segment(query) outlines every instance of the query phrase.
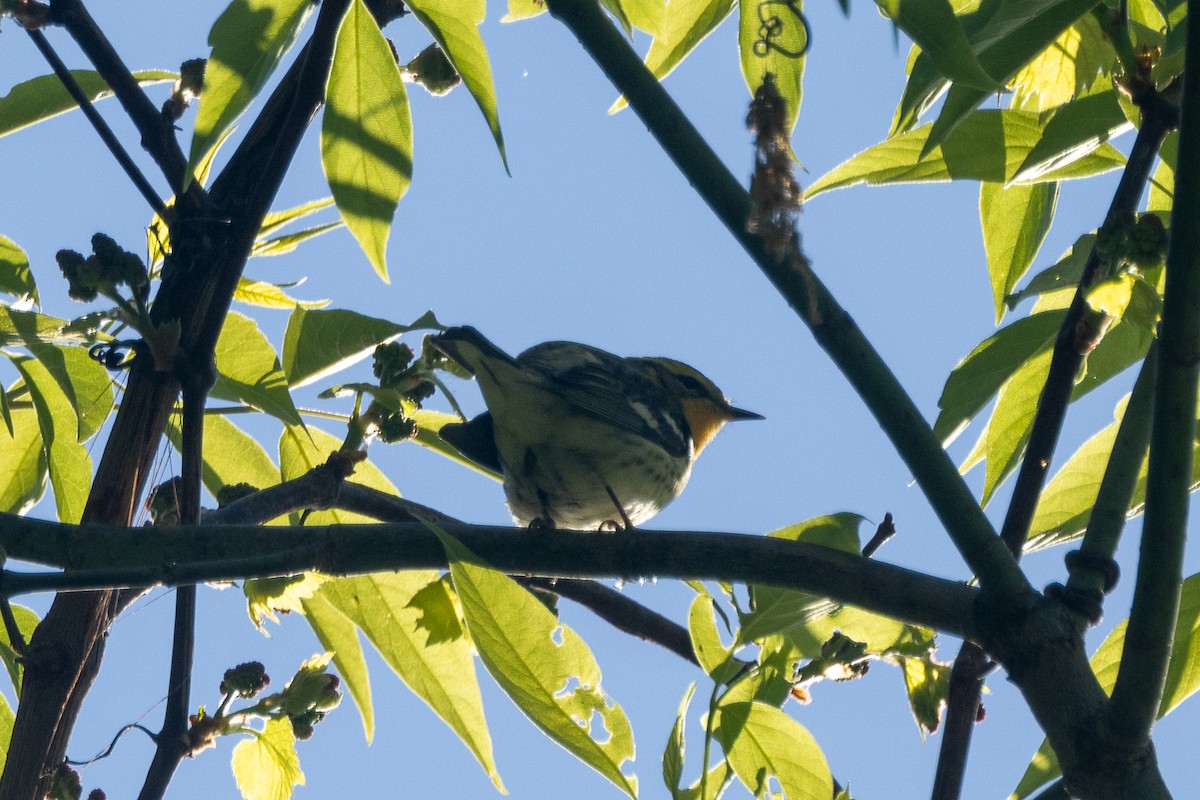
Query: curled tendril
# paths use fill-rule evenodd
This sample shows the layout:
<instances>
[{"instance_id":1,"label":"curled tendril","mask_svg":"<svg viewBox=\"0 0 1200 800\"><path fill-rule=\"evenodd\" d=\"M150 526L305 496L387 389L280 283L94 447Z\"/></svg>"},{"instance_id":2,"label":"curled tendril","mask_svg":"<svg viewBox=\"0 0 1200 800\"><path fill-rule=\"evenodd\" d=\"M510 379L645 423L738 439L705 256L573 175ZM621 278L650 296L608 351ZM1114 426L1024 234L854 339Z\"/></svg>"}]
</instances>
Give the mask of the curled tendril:
<instances>
[{"instance_id":1,"label":"curled tendril","mask_svg":"<svg viewBox=\"0 0 1200 800\"><path fill-rule=\"evenodd\" d=\"M811 30L806 18L796 4L797 0L761 0L756 8L760 22L757 39L751 48L758 57L765 57L773 51L790 58L800 58L806 54L811 44ZM797 50L782 46L778 40L786 33L787 21L768 6L783 6L795 19L802 28L803 46Z\"/></svg>"},{"instance_id":2,"label":"curled tendril","mask_svg":"<svg viewBox=\"0 0 1200 800\"><path fill-rule=\"evenodd\" d=\"M142 340L115 340L95 344L88 349L88 356L111 371L128 370L142 345Z\"/></svg>"}]
</instances>

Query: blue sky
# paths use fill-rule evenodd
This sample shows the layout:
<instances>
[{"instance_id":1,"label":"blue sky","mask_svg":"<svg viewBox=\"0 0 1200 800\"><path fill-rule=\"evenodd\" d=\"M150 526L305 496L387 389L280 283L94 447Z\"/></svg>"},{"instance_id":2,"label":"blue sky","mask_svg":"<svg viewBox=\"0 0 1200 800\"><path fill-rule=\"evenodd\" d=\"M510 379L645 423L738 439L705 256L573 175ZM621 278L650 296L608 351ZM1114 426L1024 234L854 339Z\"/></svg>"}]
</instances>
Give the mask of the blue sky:
<instances>
[{"instance_id":1,"label":"blue sky","mask_svg":"<svg viewBox=\"0 0 1200 800\"><path fill-rule=\"evenodd\" d=\"M878 427L799 321L688 186L631 113L605 115L616 93L563 27L549 18L500 25L503 8L494 2L482 31L491 56L512 176L506 175L478 110L462 88L439 100L412 89L415 147L414 185L399 207L388 250L392 283L381 285L348 233L338 231L286 257L252 261L249 276L278 282L308 277L294 294L405 323L431 307L445 323L471 323L511 353L547 339L576 339L625 355L669 355L704 370L740 406L765 414L767 421L730 427L706 450L684 495L648 527L757 533L845 509L877 521L890 510L901 533L878 558L962 580L969 574ZM948 370L995 327L978 223L978 186L965 184L842 190L816 199L800 217L804 244L816 271L866 332L931 420ZM150 212L77 113L0 141L0 230L28 251L48 314L77 315L52 260L58 248L84 249L99 230L140 253ZM375 659L371 660L378 732L369 749L348 699L299 750L308 781L297 797L356 796L386 788L413 798L493 796L492 786L461 743ZM850 21L826 2L811 8L813 42L794 147L811 180L885 135L901 90L906 46L869 4L856 3ZM927 795L940 739L922 741L906 707L899 670L878 664L863 681L815 687L813 704L789 708L822 744L836 776L863 798ZM169 593L158 592L138 603L112 630L106 664L69 749L72 759L89 758L129 721L157 728L166 681L171 607ZM563 619L588 640L604 672L604 686L633 719L643 797L662 797L659 760L680 699L701 673L670 654L612 631L565 602ZM265 638L247 623L240 591L203 590L193 703L215 705L221 671L244 660L261 659L280 682L319 647L301 619L287 618ZM744 122L748 94L738 70L734 25L727 21L665 84L736 175L748 176L753 156ZM540 735L485 678L481 678L500 771L513 798L616 798L616 790ZM133 0L91 9L131 68L176 68L181 60L206 55L206 34L223 3L203 0L178 11L169 4ZM406 496L472 522L507 523L500 486L417 448L374 445L370 454ZM977 728L965 797L1005 797L1042 738L1014 689L998 674L991 679L987 722ZM1055 227L1034 268L1043 267L1103 216L1114 175L1085 186L1064 186ZM83 784L122 798L136 792L152 751L149 741L132 733L108 759L84 770ZM235 796L226 743L181 766L169 797ZM1159 727L1158 748L1168 782L1178 790L1200 776L1187 744L1197 713L1186 706ZM48 71L21 30L10 23L1 30L0 89ZM313 128L280 195L280 208L326 195ZM1108 421L1124 386L1095 392L1075 407L1063 438L1063 455ZM622 590L682 621L692 592L663 580ZM1093 643L1126 614L1139 525L1133 524L1121 553L1126 572ZM429 42L408 18L385 31L406 59ZM1027 559L1036 586L1062 577L1061 550ZM280 347L285 313L254 312L264 330ZM687 730L694 777L702 733L695 707ZM111 102L102 111L135 151L136 138ZM86 64L60 31L50 37L73 68ZM279 430L267 423L256 430L272 454ZM472 386L456 393L470 410L482 407ZM970 431L952 451L960 459L975 436ZM990 509L998 518L1008 497L1003 489ZM165 470L178 469L175 455L164 452ZM951 659L958 643L945 641L942 655ZM1193 553L1185 575L1200 568Z\"/></svg>"}]
</instances>

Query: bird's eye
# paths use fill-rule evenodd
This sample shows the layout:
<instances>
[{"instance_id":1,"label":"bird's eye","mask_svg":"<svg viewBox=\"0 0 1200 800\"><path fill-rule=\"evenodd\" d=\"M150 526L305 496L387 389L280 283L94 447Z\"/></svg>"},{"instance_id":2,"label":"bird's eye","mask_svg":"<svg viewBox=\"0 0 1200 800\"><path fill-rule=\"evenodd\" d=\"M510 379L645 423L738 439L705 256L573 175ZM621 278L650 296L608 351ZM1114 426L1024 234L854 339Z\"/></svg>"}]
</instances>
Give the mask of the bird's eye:
<instances>
[{"instance_id":1,"label":"bird's eye","mask_svg":"<svg viewBox=\"0 0 1200 800\"><path fill-rule=\"evenodd\" d=\"M677 374L676 377L685 388L691 393L701 396L708 395L709 393L708 389L701 381L690 375Z\"/></svg>"}]
</instances>

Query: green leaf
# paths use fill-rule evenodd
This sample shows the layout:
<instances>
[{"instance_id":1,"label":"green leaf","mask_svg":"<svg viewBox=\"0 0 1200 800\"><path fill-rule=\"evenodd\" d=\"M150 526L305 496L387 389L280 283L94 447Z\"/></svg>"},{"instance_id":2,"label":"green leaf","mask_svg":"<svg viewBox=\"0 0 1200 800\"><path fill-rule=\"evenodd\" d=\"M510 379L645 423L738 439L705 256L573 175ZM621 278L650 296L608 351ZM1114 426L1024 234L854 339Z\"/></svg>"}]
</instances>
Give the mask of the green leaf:
<instances>
[{"instance_id":1,"label":"green leaf","mask_svg":"<svg viewBox=\"0 0 1200 800\"><path fill-rule=\"evenodd\" d=\"M864 183L871 185L944 181L969 179L1009 183L1043 135L1046 123L1034 112L1006 110L983 110L970 113L942 143L923 155L932 129L928 125L900 134L858 153L817 180L806 191L807 201L823 192ZM1073 151L1073 160L1064 160L1057 168L1036 176L1035 183L1096 175L1121 166L1125 159L1111 144L1103 143L1092 152Z\"/></svg>"},{"instance_id":2,"label":"green leaf","mask_svg":"<svg viewBox=\"0 0 1200 800\"><path fill-rule=\"evenodd\" d=\"M1176 621L1166 682L1157 717L1162 719L1200 688L1200 575L1193 575L1184 580L1181 589L1179 612ZM1126 641L1128 618L1111 632L1091 659L1091 665L1102 688L1110 694L1115 683ZM1048 743L1044 740L1009 800L1022 800L1030 796L1043 785L1061 776L1061 768Z\"/></svg>"},{"instance_id":3,"label":"green leaf","mask_svg":"<svg viewBox=\"0 0 1200 800\"><path fill-rule=\"evenodd\" d=\"M484 116L497 146L506 171L508 164L497 108L494 83L489 58L478 28L485 18L486 0L415 0L406 3L420 22L433 37L460 75Z\"/></svg>"},{"instance_id":4,"label":"green leaf","mask_svg":"<svg viewBox=\"0 0 1200 800\"><path fill-rule=\"evenodd\" d=\"M686 721L687 711L696 688L696 683L691 683L685 693L678 710L677 715L662 756L662 774L664 782L673 797L678 797L681 789L682 774L685 761L685 733L684 728Z\"/></svg>"},{"instance_id":5,"label":"green leaf","mask_svg":"<svg viewBox=\"0 0 1200 800\"><path fill-rule=\"evenodd\" d=\"M23 345L35 345L41 343L84 342L87 338L77 332L68 332L63 329L69 324L65 320L29 311L17 310L0 303L0 346Z\"/></svg>"},{"instance_id":6,"label":"green leaf","mask_svg":"<svg viewBox=\"0 0 1200 800\"><path fill-rule=\"evenodd\" d=\"M266 257L282 255L292 252L305 242L343 226L345 221L339 220L314 226L292 233L269 239L260 239L254 243L251 253L251 257Z\"/></svg>"},{"instance_id":7,"label":"green leaf","mask_svg":"<svg viewBox=\"0 0 1200 800\"><path fill-rule=\"evenodd\" d=\"M34 278L29 267L28 258L24 251L12 240L0 234L0 291L12 295L19 301L29 297L36 304L41 304Z\"/></svg>"},{"instance_id":8,"label":"green leaf","mask_svg":"<svg viewBox=\"0 0 1200 800\"><path fill-rule=\"evenodd\" d=\"M621 5L630 21L634 27L653 36L658 30L664 15L666 5L665 0L621 0Z\"/></svg>"},{"instance_id":9,"label":"green leaf","mask_svg":"<svg viewBox=\"0 0 1200 800\"><path fill-rule=\"evenodd\" d=\"M300 573L290 575L248 579L243 582L242 589L247 600L248 616L261 633L268 635L264 622L268 619L276 624L280 621L277 613L290 613L302 611L304 601L313 595L328 578L317 573Z\"/></svg>"},{"instance_id":10,"label":"green leaf","mask_svg":"<svg viewBox=\"0 0 1200 800\"><path fill-rule=\"evenodd\" d=\"M6 513L25 514L44 496L48 471L37 410L30 408L15 408L11 410L12 434L0 433L0 510Z\"/></svg>"},{"instance_id":11,"label":"green leaf","mask_svg":"<svg viewBox=\"0 0 1200 800\"><path fill-rule=\"evenodd\" d=\"M318 311L296 307L290 317L284 339L283 356L284 368L289 386L298 387L315 382L352 365L371 355L378 345L391 341L414 327L365 316L352 311L339 309Z\"/></svg>"},{"instance_id":12,"label":"green leaf","mask_svg":"<svg viewBox=\"0 0 1200 800\"><path fill-rule=\"evenodd\" d=\"M738 41L742 72L752 97L758 89L767 73L772 73L777 88L786 105L787 131L793 131L797 121L802 98L802 81L805 65L805 53L809 45L808 30L802 17L801 3L797 0L787 3L740 3Z\"/></svg>"},{"instance_id":13,"label":"green leaf","mask_svg":"<svg viewBox=\"0 0 1200 800\"><path fill-rule=\"evenodd\" d=\"M302 600L302 612L325 651L333 653L333 663L355 702L363 722L365 737L369 744L373 739L374 727L374 714L368 670L364 655L355 624L330 603L321 590ZM324 585L336 583L335 579Z\"/></svg>"},{"instance_id":14,"label":"green leaf","mask_svg":"<svg viewBox=\"0 0 1200 800\"><path fill-rule=\"evenodd\" d=\"M318 308L330 304L329 300L304 301L298 300L285 293L280 286L267 282L250 280L244 277L239 277L239 282L233 296L234 301L242 302L257 307L280 310L292 310L297 307L310 308Z\"/></svg>"},{"instance_id":15,"label":"green leaf","mask_svg":"<svg viewBox=\"0 0 1200 800\"><path fill-rule=\"evenodd\" d=\"M645 59L645 64L655 77L661 80L671 73L698 44L718 27L731 12L736 4L733 0L672 0L666 4L666 9ZM622 96L610 107L609 114L614 113L625 107L626 101Z\"/></svg>"},{"instance_id":16,"label":"green leaf","mask_svg":"<svg viewBox=\"0 0 1200 800\"><path fill-rule=\"evenodd\" d=\"M982 182L980 197L980 211L988 269L991 280L996 322L1000 322L1006 309L1005 300L1032 264L1049 230L1054 217L1059 188L1057 183L1005 186L997 183Z\"/></svg>"},{"instance_id":17,"label":"green leaf","mask_svg":"<svg viewBox=\"0 0 1200 800\"><path fill-rule=\"evenodd\" d=\"M233 0L212 26L207 41L213 49L208 59L190 152L187 182L202 158L249 106L296 39L314 5L310 0Z\"/></svg>"},{"instance_id":18,"label":"green leaf","mask_svg":"<svg viewBox=\"0 0 1200 800\"><path fill-rule=\"evenodd\" d=\"M1096 89L1103 91L1111 85L1110 79L1117 59L1113 46L1101 28L1095 14L1085 14L1062 32L1055 41L1020 69L1009 81L1012 96L1011 107L1042 111L1054 108ZM1132 34L1136 26L1130 25Z\"/></svg>"},{"instance_id":19,"label":"green leaf","mask_svg":"<svg viewBox=\"0 0 1200 800\"><path fill-rule=\"evenodd\" d=\"M987 74L1005 80L1055 41L1061 33L1096 4L1090 0L1010 0L1001 4L983 29L971 38L973 49ZM923 152L927 155L947 140L951 133L972 114L978 105L992 94L992 90L975 88L956 83L950 89L937 120L934 124Z\"/></svg>"},{"instance_id":20,"label":"green leaf","mask_svg":"<svg viewBox=\"0 0 1200 800\"><path fill-rule=\"evenodd\" d=\"M475 565L479 560L458 542L433 526L449 555L451 573L469 631L485 667L508 696L541 730L632 798L637 798L637 778L623 774L620 767L634 756L633 732L622 708L603 692L599 667L586 644L571 629L561 624L542 603L504 574Z\"/></svg>"},{"instance_id":21,"label":"green leaf","mask_svg":"<svg viewBox=\"0 0 1200 800\"><path fill-rule=\"evenodd\" d=\"M318 596L360 628L401 680L447 724L471 751L499 790L505 791L494 761L491 741L483 713L482 699L475 672L470 641L459 631L459 636L446 638L444 625L431 626L425 619L427 609L414 602L421 591L440 582L434 570L371 575L333 580L323 585Z\"/></svg>"},{"instance_id":22,"label":"green leaf","mask_svg":"<svg viewBox=\"0 0 1200 800\"><path fill-rule=\"evenodd\" d=\"M949 690L950 666L936 662L930 655L923 658L903 658L902 663L906 690L911 710L923 740L927 735L936 731L940 725L942 712L947 703Z\"/></svg>"},{"instance_id":23,"label":"green leaf","mask_svg":"<svg viewBox=\"0 0 1200 800\"><path fill-rule=\"evenodd\" d=\"M84 347L38 344L29 346L31 353L48 370L77 416L77 440L82 443L96 434L107 419L114 406L113 380L101 364L89 356Z\"/></svg>"},{"instance_id":24,"label":"green leaf","mask_svg":"<svg viewBox=\"0 0 1200 800\"><path fill-rule=\"evenodd\" d=\"M1118 421L1111 424L1086 441L1068 460L1048 484L1040 500L1032 523L1026 551L1030 552L1073 541L1079 538L1088 522L1111 451L1124 405L1123 399L1116 409ZM1147 478L1147 464L1144 460L1138 474L1127 515L1130 519L1143 512ZM1200 485L1200 439L1194 443L1194 461L1189 491L1195 491Z\"/></svg>"},{"instance_id":25,"label":"green leaf","mask_svg":"<svg viewBox=\"0 0 1200 800\"><path fill-rule=\"evenodd\" d=\"M1168 217L1173 205L1176 157L1178 148L1178 131L1172 131L1166 138L1159 150L1159 162L1152 177L1151 182L1147 207L1147 211L1159 213Z\"/></svg>"},{"instance_id":26,"label":"green leaf","mask_svg":"<svg viewBox=\"0 0 1200 800\"><path fill-rule=\"evenodd\" d=\"M324 171L341 216L381 278L387 282L386 245L399 200L407 190L412 177L412 127L407 93L392 51L363 0L353 0L339 29L327 89L321 136L321 154Z\"/></svg>"},{"instance_id":27,"label":"green leaf","mask_svg":"<svg viewBox=\"0 0 1200 800\"><path fill-rule=\"evenodd\" d=\"M723 683L731 678L741 666L733 662L733 651L722 644L715 622L713 597L706 594L698 594L690 606L688 628L693 650L702 669L718 683Z\"/></svg>"},{"instance_id":28,"label":"green leaf","mask_svg":"<svg viewBox=\"0 0 1200 800\"><path fill-rule=\"evenodd\" d=\"M978 60L964 30L950 3L945 0L877 0L880 9L927 54L940 73L956 83L992 93L998 89L997 81L986 72Z\"/></svg>"},{"instance_id":29,"label":"green leaf","mask_svg":"<svg viewBox=\"0 0 1200 800\"><path fill-rule=\"evenodd\" d=\"M234 747L231 762L233 773L244 800L287 800L291 798L294 786L306 784L295 747L296 740L289 719L268 719L262 733L253 732Z\"/></svg>"},{"instance_id":30,"label":"green leaf","mask_svg":"<svg viewBox=\"0 0 1200 800\"><path fill-rule=\"evenodd\" d=\"M1053 265L1034 276L1024 288L1005 299L1010 309L1014 308L1025 299L1065 289L1073 289L1078 285L1096 238L1092 232L1079 237L1071 248Z\"/></svg>"},{"instance_id":31,"label":"green leaf","mask_svg":"<svg viewBox=\"0 0 1200 800\"><path fill-rule=\"evenodd\" d=\"M1122 318L1132 299L1136 277L1126 272L1122 272L1099 281L1088 288L1086 295L1087 302L1092 309L1099 312L1118 319Z\"/></svg>"},{"instance_id":32,"label":"green leaf","mask_svg":"<svg viewBox=\"0 0 1200 800\"><path fill-rule=\"evenodd\" d=\"M7 390L0 383L0 418L2 418L8 433L10 437L15 437L15 430L12 415L12 410Z\"/></svg>"},{"instance_id":33,"label":"green leaf","mask_svg":"<svg viewBox=\"0 0 1200 800\"><path fill-rule=\"evenodd\" d=\"M1018 183L1036 180L1097 150L1102 144L1132 128L1120 107L1115 89L1071 101L1058 108L1045 124L1041 137L1031 149L1010 180Z\"/></svg>"},{"instance_id":34,"label":"green leaf","mask_svg":"<svg viewBox=\"0 0 1200 800\"><path fill-rule=\"evenodd\" d=\"M223 487L241 483L246 483L262 489L279 484L280 472L264 449L255 439L235 425L228 417L216 414L206 414L204 418L204 436L203 463L201 475L205 488L214 495ZM172 444L177 450L181 450L181 432L174 418L168 421L167 434Z\"/></svg>"},{"instance_id":35,"label":"green leaf","mask_svg":"<svg viewBox=\"0 0 1200 800\"><path fill-rule=\"evenodd\" d=\"M56 75L45 75L18 84L0 99L0 137L78 108ZM71 73L86 95L93 103L111 96L113 92L98 72L87 70L73 70ZM133 75L140 85L146 86L175 80L178 76L174 73L160 70L137 71Z\"/></svg>"},{"instance_id":36,"label":"green leaf","mask_svg":"<svg viewBox=\"0 0 1200 800\"><path fill-rule=\"evenodd\" d=\"M760 640L764 637L783 632L795 633L806 630L807 626L826 617L839 608L838 604L814 594L765 586L753 586L752 591L752 610L747 613L740 613L738 639L741 643ZM816 518L772 532L770 537L797 541L829 547L840 551L858 553L860 546L858 531L864 518L856 514L841 513ZM800 655L817 656L824 639L810 643L811 647Z\"/></svg>"},{"instance_id":37,"label":"green leaf","mask_svg":"<svg viewBox=\"0 0 1200 800\"><path fill-rule=\"evenodd\" d=\"M1025 362L1002 387L997 397L996 407L989 422L987 435L985 481L980 505L986 506L999 486L1018 465L1028 440L1053 353L1051 349L1046 349Z\"/></svg>"},{"instance_id":38,"label":"green leaf","mask_svg":"<svg viewBox=\"0 0 1200 800\"><path fill-rule=\"evenodd\" d=\"M1032 552L1076 539L1082 533L1090 516L1118 429L1118 423L1114 422L1090 438L1074 453L1048 483L1040 496L1024 552Z\"/></svg>"},{"instance_id":39,"label":"green leaf","mask_svg":"<svg viewBox=\"0 0 1200 800\"><path fill-rule=\"evenodd\" d=\"M4 769L15 723L15 715L8 701L4 696L0 694L0 770Z\"/></svg>"},{"instance_id":40,"label":"green leaf","mask_svg":"<svg viewBox=\"0 0 1200 800\"><path fill-rule=\"evenodd\" d=\"M57 512L60 522L77 523L82 515L92 475L92 463L87 450L78 440L80 421L73 403L54 376L40 360L10 355L12 361L24 379L36 410L49 477L54 491Z\"/></svg>"},{"instance_id":41,"label":"green leaf","mask_svg":"<svg viewBox=\"0 0 1200 800\"><path fill-rule=\"evenodd\" d=\"M501 19L502 23L514 22L532 18L540 15L548 11L543 0L508 0L506 15Z\"/></svg>"},{"instance_id":42,"label":"green leaf","mask_svg":"<svg viewBox=\"0 0 1200 800\"><path fill-rule=\"evenodd\" d=\"M1051 311L1021 319L1001 329L973 349L953 370L948 378L938 402L940 412L933 426L934 434L946 445L954 440L967 424L1000 389L1003 384L1028 360L1051 346L1066 312Z\"/></svg>"},{"instance_id":43,"label":"green leaf","mask_svg":"<svg viewBox=\"0 0 1200 800\"><path fill-rule=\"evenodd\" d=\"M252 319L231 311L227 316L215 349L215 362L219 377L211 392L212 397L244 403L271 415L290 425L303 425L289 392L288 384L275 351Z\"/></svg>"},{"instance_id":44,"label":"green leaf","mask_svg":"<svg viewBox=\"0 0 1200 800\"><path fill-rule=\"evenodd\" d=\"M769 791L769 780L777 781L783 795L790 798L827 798L833 795L833 780L824 756L817 742L803 726L780 709L761 702L720 705L715 734L725 751L727 760L742 783L759 798Z\"/></svg>"},{"instance_id":45,"label":"green leaf","mask_svg":"<svg viewBox=\"0 0 1200 800\"><path fill-rule=\"evenodd\" d=\"M275 234L283 228L293 223L334 205L334 199L330 197L325 197L302 204L285 210L268 213L264 218L263 223L259 230L258 236L260 240Z\"/></svg>"},{"instance_id":46,"label":"green leaf","mask_svg":"<svg viewBox=\"0 0 1200 800\"><path fill-rule=\"evenodd\" d=\"M315 427L287 426L281 434L279 445L280 472L284 481L304 475L315 467L325 463L331 454L341 448L341 440ZM353 482L397 496L401 493L369 459L356 463ZM325 510L310 513L307 518L308 525L325 525L376 522L378 521L360 514L335 510ZM299 524L299 514L293 514L292 524Z\"/></svg>"}]
</instances>

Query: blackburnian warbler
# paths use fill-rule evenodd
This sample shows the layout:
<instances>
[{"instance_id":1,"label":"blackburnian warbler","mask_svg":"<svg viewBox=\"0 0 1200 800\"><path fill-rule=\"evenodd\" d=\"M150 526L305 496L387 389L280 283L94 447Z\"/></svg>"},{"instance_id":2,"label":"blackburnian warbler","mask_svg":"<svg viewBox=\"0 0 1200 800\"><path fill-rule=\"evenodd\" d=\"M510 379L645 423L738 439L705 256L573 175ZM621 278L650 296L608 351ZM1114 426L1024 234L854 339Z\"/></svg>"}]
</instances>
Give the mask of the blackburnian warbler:
<instances>
[{"instance_id":1,"label":"blackburnian warbler","mask_svg":"<svg viewBox=\"0 0 1200 800\"><path fill-rule=\"evenodd\" d=\"M471 460L503 474L508 507L517 523L584 530L620 524L624 527L644 523L681 493L697 456L727 421L763 418L759 415L733 407L711 381L690 366L665 358L623 358L590 346L568 342L550 342L534 346L513 359L471 327L456 327L430 338L432 346L476 376L488 411L467 422L444 425L440 435Z\"/></svg>"}]
</instances>

